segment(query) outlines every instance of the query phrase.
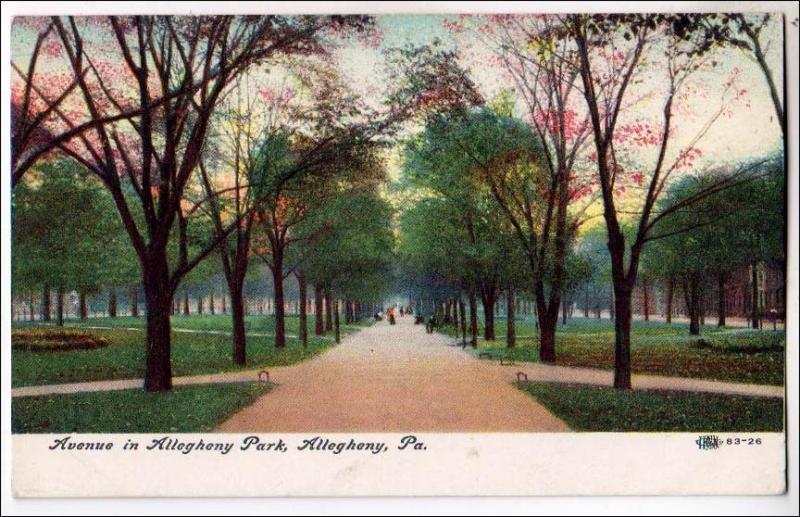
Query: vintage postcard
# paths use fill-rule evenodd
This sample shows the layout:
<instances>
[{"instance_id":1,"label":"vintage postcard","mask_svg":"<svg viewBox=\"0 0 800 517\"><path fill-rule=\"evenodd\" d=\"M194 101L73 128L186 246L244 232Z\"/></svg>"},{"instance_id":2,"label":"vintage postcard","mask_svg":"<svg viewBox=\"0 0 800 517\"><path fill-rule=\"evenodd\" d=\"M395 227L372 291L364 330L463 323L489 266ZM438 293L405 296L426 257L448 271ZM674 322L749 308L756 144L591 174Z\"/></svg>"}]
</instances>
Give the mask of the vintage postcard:
<instances>
[{"instance_id":1,"label":"vintage postcard","mask_svg":"<svg viewBox=\"0 0 800 517\"><path fill-rule=\"evenodd\" d=\"M634 4L486 5L402 3L393 9L368 2L319 5L195 4L150 8L140 3L101 3L78 9L17 5L7 13L4 86L3 247L5 274L3 343L14 497L665 495L782 495L798 467L787 460L787 407L796 420L797 395L786 389L797 377L797 256L797 228L789 229L790 193L797 191L796 122L796 74L797 7L692 3L668 13Z\"/></svg>"}]
</instances>

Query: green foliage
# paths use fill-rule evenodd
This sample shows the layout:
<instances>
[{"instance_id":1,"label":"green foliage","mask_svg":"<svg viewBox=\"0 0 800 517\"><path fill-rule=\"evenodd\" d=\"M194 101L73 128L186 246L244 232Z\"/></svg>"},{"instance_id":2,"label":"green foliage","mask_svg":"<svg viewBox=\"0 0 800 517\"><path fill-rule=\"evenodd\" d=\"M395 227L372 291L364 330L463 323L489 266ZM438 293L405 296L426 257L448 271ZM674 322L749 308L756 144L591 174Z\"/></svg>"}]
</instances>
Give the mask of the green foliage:
<instances>
[{"instance_id":1,"label":"green foliage","mask_svg":"<svg viewBox=\"0 0 800 517\"><path fill-rule=\"evenodd\" d=\"M540 150L536 139L522 122L485 108L465 113L455 113L430 119L424 130L406 143L401 189L417 193L418 201L404 212L401 219L400 253L409 287L419 295L427 283L443 294L486 281L502 287L529 288L531 283L528 258L515 230L494 197L485 177L487 168L518 167L527 171L536 170L528 160ZM495 107L510 111L511 98L499 98Z\"/></svg>"},{"instance_id":2,"label":"green foliage","mask_svg":"<svg viewBox=\"0 0 800 517\"><path fill-rule=\"evenodd\" d=\"M588 308L590 312L596 313L609 307L611 294L611 264L607 244L607 235L604 225L596 225L589 228L577 239L567 263L568 281L576 297L576 301L581 309ZM576 273L570 270L577 268Z\"/></svg>"},{"instance_id":3,"label":"green foliage","mask_svg":"<svg viewBox=\"0 0 800 517\"><path fill-rule=\"evenodd\" d=\"M660 209L664 211L679 207L658 222L653 231L653 241L645 249L643 259L646 269L663 278L685 274L723 275L754 262L769 261L782 263L786 260L783 239L785 228L785 216L783 160L781 156L742 165L732 170L725 169L683 178L661 199ZM693 201L699 193L705 192L713 185L726 186L712 194Z\"/></svg>"},{"instance_id":4,"label":"green foliage","mask_svg":"<svg viewBox=\"0 0 800 517\"><path fill-rule=\"evenodd\" d=\"M258 397L269 392L273 385L266 383L230 383L178 387L166 393L152 393L139 390L127 390L74 394L14 398L12 402L12 432L17 433L183 433L212 431L232 414L249 405Z\"/></svg>"},{"instance_id":5,"label":"green foliage","mask_svg":"<svg viewBox=\"0 0 800 517\"><path fill-rule=\"evenodd\" d=\"M421 199L413 206L403 211L400 221L400 237L398 245L398 252L402 273L401 286L416 298L435 298L439 295L453 294L460 284L462 277L468 281L478 282L473 268L479 251L476 246L472 245L461 213L445 200L435 198Z\"/></svg>"},{"instance_id":6,"label":"green foliage","mask_svg":"<svg viewBox=\"0 0 800 517\"><path fill-rule=\"evenodd\" d=\"M394 236L392 232L392 211L390 205L378 193L367 191L347 193L332 198L303 224L316 230L317 237L306 242L303 251L305 257L302 266L310 283L329 287L339 297L365 301L381 301L392 286Z\"/></svg>"},{"instance_id":7,"label":"green foliage","mask_svg":"<svg viewBox=\"0 0 800 517\"><path fill-rule=\"evenodd\" d=\"M607 432L777 432L783 431L783 400L779 398L765 398L715 394L671 391L624 391L607 387L565 384L527 382L518 384L519 388L530 394L574 429L580 431Z\"/></svg>"},{"instance_id":8,"label":"green foliage","mask_svg":"<svg viewBox=\"0 0 800 517\"><path fill-rule=\"evenodd\" d=\"M13 222L12 227L12 270L15 291L37 289L43 285L62 286L68 289L92 290L104 286L113 286L132 281L138 275L138 266L134 254L130 253L127 236L117 215L110 195L96 179L74 162L66 159L42 164L14 189L12 203Z\"/></svg>"}]
</instances>

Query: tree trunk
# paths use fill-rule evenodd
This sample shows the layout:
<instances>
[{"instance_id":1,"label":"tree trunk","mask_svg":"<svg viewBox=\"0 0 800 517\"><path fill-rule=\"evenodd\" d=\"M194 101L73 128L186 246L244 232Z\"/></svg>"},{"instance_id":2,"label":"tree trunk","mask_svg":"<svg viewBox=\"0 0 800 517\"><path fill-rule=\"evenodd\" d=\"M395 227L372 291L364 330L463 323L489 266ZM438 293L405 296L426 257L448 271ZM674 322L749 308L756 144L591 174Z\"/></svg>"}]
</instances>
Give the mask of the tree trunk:
<instances>
[{"instance_id":1,"label":"tree trunk","mask_svg":"<svg viewBox=\"0 0 800 517\"><path fill-rule=\"evenodd\" d=\"M305 275L301 270L294 273L298 281L299 293L299 335L303 347L306 348L308 344L307 306L307 284Z\"/></svg>"},{"instance_id":2,"label":"tree trunk","mask_svg":"<svg viewBox=\"0 0 800 517\"><path fill-rule=\"evenodd\" d=\"M155 256L145 260L142 266L146 308L147 341L146 350L145 391L163 391L170 390L172 386L171 363L171 344L170 309L172 302L172 296L169 286L169 273L166 249L160 251L152 252Z\"/></svg>"},{"instance_id":3,"label":"tree trunk","mask_svg":"<svg viewBox=\"0 0 800 517\"><path fill-rule=\"evenodd\" d=\"M726 324L726 292L725 288L727 279L725 274L718 274L718 326L723 328Z\"/></svg>"},{"instance_id":4,"label":"tree trunk","mask_svg":"<svg viewBox=\"0 0 800 517\"><path fill-rule=\"evenodd\" d=\"M64 323L64 298L65 294L63 285L58 287L57 294L57 326L62 327Z\"/></svg>"},{"instance_id":5,"label":"tree trunk","mask_svg":"<svg viewBox=\"0 0 800 517\"><path fill-rule=\"evenodd\" d=\"M231 278L232 282L229 282L229 291L231 302L233 333L232 355L234 363L240 366L246 365L246 343L245 312L245 303L243 294L244 274L235 278Z\"/></svg>"},{"instance_id":6,"label":"tree trunk","mask_svg":"<svg viewBox=\"0 0 800 517\"><path fill-rule=\"evenodd\" d=\"M481 298L484 316L484 339L487 341L491 341L495 340L494 324L495 316L495 308L496 298L495 287L481 289Z\"/></svg>"},{"instance_id":7,"label":"tree trunk","mask_svg":"<svg viewBox=\"0 0 800 517\"><path fill-rule=\"evenodd\" d=\"M335 341L337 344L341 342L340 329L339 306L339 299L333 301L333 317L334 321Z\"/></svg>"},{"instance_id":8,"label":"tree trunk","mask_svg":"<svg viewBox=\"0 0 800 517\"><path fill-rule=\"evenodd\" d=\"M459 298L459 303L458 301L459 306L460 320L462 339L462 345L466 347L466 326L465 309L465 305L463 299Z\"/></svg>"},{"instance_id":9,"label":"tree trunk","mask_svg":"<svg viewBox=\"0 0 800 517\"><path fill-rule=\"evenodd\" d=\"M198 296L197 303L197 313L198 315L202 315L204 311L204 302L202 294Z\"/></svg>"},{"instance_id":10,"label":"tree trunk","mask_svg":"<svg viewBox=\"0 0 800 517\"><path fill-rule=\"evenodd\" d=\"M675 279L671 278L668 280L666 298L667 296L666 305L666 323L671 324L672 320L673 305L674 291L674 280Z\"/></svg>"},{"instance_id":11,"label":"tree trunk","mask_svg":"<svg viewBox=\"0 0 800 517\"><path fill-rule=\"evenodd\" d=\"M768 64L760 38L760 34L756 28L749 26L743 15L739 14L739 30L745 33L749 40L750 46L757 62L767 83L774 108L776 117L778 118L783 137L786 138L786 129L787 121L783 105L781 102L781 96L773 78L771 69Z\"/></svg>"},{"instance_id":12,"label":"tree trunk","mask_svg":"<svg viewBox=\"0 0 800 517\"><path fill-rule=\"evenodd\" d=\"M556 358L555 349L555 336L557 328L560 304L556 303L554 307L548 308L537 307L537 314L539 330L539 338L540 346L539 353L540 361L547 363L554 363Z\"/></svg>"},{"instance_id":13,"label":"tree trunk","mask_svg":"<svg viewBox=\"0 0 800 517\"><path fill-rule=\"evenodd\" d=\"M585 295L584 314L584 318L587 319L589 318L589 313L590 309L589 304L589 294L588 287L585 291Z\"/></svg>"},{"instance_id":14,"label":"tree trunk","mask_svg":"<svg viewBox=\"0 0 800 517\"><path fill-rule=\"evenodd\" d=\"M477 348L478 323L477 310L477 298L474 290L471 290L469 294L470 323L471 337L471 344L473 348Z\"/></svg>"},{"instance_id":15,"label":"tree trunk","mask_svg":"<svg viewBox=\"0 0 800 517\"><path fill-rule=\"evenodd\" d=\"M82 289L79 293L79 316L81 320L85 320L88 316L87 301L87 293Z\"/></svg>"},{"instance_id":16,"label":"tree trunk","mask_svg":"<svg viewBox=\"0 0 800 517\"><path fill-rule=\"evenodd\" d=\"M648 283L646 279L643 279L642 284L643 290L644 312L644 320L649 322L649 294Z\"/></svg>"},{"instance_id":17,"label":"tree trunk","mask_svg":"<svg viewBox=\"0 0 800 517\"><path fill-rule=\"evenodd\" d=\"M51 299L50 286L46 284L43 288L42 301L42 320L46 322L51 322Z\"/></svg>"},{"instance_id":18,"label":"tree trunk","mask_svg":"<svg viewBox=\"0 0 800 517\"><path fill-rule=\"evenodd\" d=\"M515 346L516 342L515 313L515 309L514 292L512 288L507 288L507 302L506 304L507 308L506 312L507 318L507 326L506 341L507 347L511 348Z\"/></svg>"},{"instance_id":19,"label":"tree trunk","mask_svg":"<svg viewBox=\"0 0 800 517\"><path fill-rule=\"evenodd\" d=\"M213 290L210 294L209 301L209 310L211 315L215 315L215 307L214 294Z\"/></svg>"},{"instance_id":20,"label":"tree trunk","mask_svg":"<svg viewBox=\"0 0 800 517\"><path fill-rule=\"evenodd\" d=\"M227 314L227 303L225 294L223 294L221 298L221 310L223 314Z\"/></svg>"},{"instance_id":21,"label":"tree trunk","mask_svg":"<svg viewBox=\"0 0 800 517\"><path fill-rule=\"evenodd\" d=\"M32 292L29 296L28 305L29 303L29 320L31 321L35 321L35 312L34 295Z\"/></svg>"},{"instance_id":22,"label":"tree trunk","mask_svg":"<svg viewBox=\"0 0 800 517\"><path fill-rule=\"evenodd\" d=\"M108 313L109 317L117 317L117 302L116 293L115 289L109 289L108 308Z\"/></svg>"},{"instance_id":23,"label":"tree trunk","mask_svg":"<svg viewBox=\"0 0 800 517\"><path fill-rule=\"evenodd\" d=\"M328 331L333 330L333 321L332 316L333 305L330 290L326 288L325 293L325 330Z\"/></svg>"},{"instance_id":24,"label":"tree trunk","mask_svg":"<svg viewBox=\"0 0 800 517\"><path fill-rule=\"evenodd\" d=\"M759 290L758 279L757 264L753 263L751 267L752 298L751 316L752 328L757 329L761 328L760 322L759 305Z\"/></svg>"},{"instance_id":25,"label":"tree trunk","mask_svg":"<svg viewBox=\"0 0 800 517\"><path fill-rule=\"evenodd\" d=\"M315 327L315 335L319 336L324 334L323 303L323 292L321 287L318 283L314 285Z\"/></svg>"},{"instance_id":26,"label":"tree trunk","mask_svg":"<svg viewBox=\"0 0 800 517\"><path fill-rule=\"evenodd\" d=\"M275 348L284 348L286 344L285 327L285 314L284 295L282 257L282 250L274 250L272 267L271 270L273 275L275 330Z\"/></svg>"},{"instance_id":27,"label":"tree trunk","mask_svg":"<svg viewBox=\"0 0 800 517\"><path fill-rule=\"evenodd\" d=\"M138 288L135 286L130 286L128 293L128 299L131 315L133 317L139 317L138 302Z\"/></svg>"},{"instance_id":28,"label":"tree trunk","mask_svg":"<svg viewBox=\"0 0 800 517\"><path fill-rule=\"evenodd\" d=\"M618 389L631 389L631 367L630 344L630 337L632 313L631 308L631 291L622 287L615 290L614 306L615 310L615 364L614 387Z\"/></svg>"},{"instance_id":29,"label":"tree trunk","mask_svg":"<svg viewBox=\"0 0 800 517\"><path fill-rule=\"evenodd\" d=\"M190 303L188 291L184 292L183 314L187 317L190 313Z\"/></svg>"},{"instance_id":30,"label":"tree trunk","mask_svg":"<svg viewBox=\"0 0 800 517\"><path fill-rule=\"evenodd\" d=\"M690 321L689 330L689 335L700 335L700 302L699 298L700 294L699 284L699 280L696 274L690 274L684 281L684 293L685 301Z\"/></svg>"},{"instance_id":31,"label":"tree trunk","mask_svg":"<svg viewBox=\"0 0 800 517\"><path fill-rule=\"evenodd\" d=\"M568 320L569 302L565 297L562 302L562 325L566 325Z\"/></svg>"}]
</instances>

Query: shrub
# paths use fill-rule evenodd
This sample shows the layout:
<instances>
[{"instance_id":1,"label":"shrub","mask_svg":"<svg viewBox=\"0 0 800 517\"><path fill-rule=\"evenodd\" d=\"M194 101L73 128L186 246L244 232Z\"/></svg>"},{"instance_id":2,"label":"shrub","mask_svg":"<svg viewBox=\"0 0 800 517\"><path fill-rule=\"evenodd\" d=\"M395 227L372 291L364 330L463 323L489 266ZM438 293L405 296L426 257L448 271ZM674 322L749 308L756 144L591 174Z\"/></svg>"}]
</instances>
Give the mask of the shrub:
<instances>
[{"instance_id":1,"label":"shrub","mask_svg":"<svg viewBox=\"0 0 800 517\"><path fill-rule=\"evenodd\" d=\"M785 348L785 335L783 331L774 332L772 331L745 331L730 335L724 335L701 338L689 344L693 348L710 350L715 352L733 354L739 353L748 354L753 354L777 352L783 352Z\"/></svg>"},{"instance_id":2,"label":"shrub","mask_svg":"<svg viewBox=\"0 0 800 517\"><path fill-rule=\"evenodd\" d=\"M76 350L90 350L108 346L109 342L105 339L82 331L61 329L48 329L38 328L36 329L16 329L12 331L12 350L18 350L44 352L52 352Z\"/></svg>"}]
</instances>

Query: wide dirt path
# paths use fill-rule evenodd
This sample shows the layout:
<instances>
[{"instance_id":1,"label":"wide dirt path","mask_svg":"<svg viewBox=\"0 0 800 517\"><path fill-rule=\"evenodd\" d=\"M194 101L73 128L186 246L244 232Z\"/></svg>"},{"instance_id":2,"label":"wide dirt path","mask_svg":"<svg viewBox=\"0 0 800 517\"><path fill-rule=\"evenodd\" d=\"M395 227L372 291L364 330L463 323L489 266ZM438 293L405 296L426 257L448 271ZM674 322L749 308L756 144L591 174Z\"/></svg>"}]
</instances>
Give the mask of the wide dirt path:
<instances>
[{"instance_id":1,"label":"wide dirt path","mask_svg":"<svg viewBox=\"0 0 800 517\"><path fill-rule=\"evenodd\" d=\"M567 425L530 397L512 385L513 374L508 369L475 359L451 344L454 340L438 334L427 334L422 325L413 325L412 316L398 318L395 326L380 322L344 339L342 344L307 362L272 371L272 381L277 383L276 388L222 424L218 430L226 432L293 432L520 431L569 431Z\"/></svg>"}]
</instances>

